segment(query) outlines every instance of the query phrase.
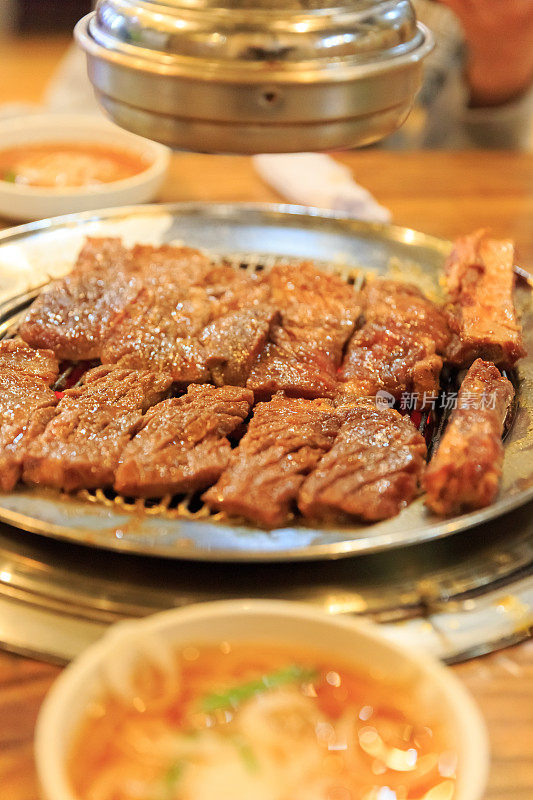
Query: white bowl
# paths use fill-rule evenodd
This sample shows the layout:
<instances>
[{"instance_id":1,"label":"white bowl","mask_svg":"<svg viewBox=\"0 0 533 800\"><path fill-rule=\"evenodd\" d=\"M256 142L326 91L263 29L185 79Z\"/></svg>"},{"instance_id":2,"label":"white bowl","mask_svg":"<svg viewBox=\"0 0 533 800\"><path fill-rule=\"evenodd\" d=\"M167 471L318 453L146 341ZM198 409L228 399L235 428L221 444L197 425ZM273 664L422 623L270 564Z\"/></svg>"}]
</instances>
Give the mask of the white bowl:
<instances>
[{"instance_id":1,"label":"white bowl","mask_svg":"<svg viewBox=\"0 0 533 800\"><path fill-rule=\"evenodd\" d=\"M106 207L147 202L154 198L161 186L168 169L170 150L164 146L124 131L103 117L91 115L49 113L12 118L0 123L0 150L31 143L62 143L81 142L104 144L121 147L138 154L150 164L141 172L129 178L88 187L41 187L20 185L0 180L0 217L23 221L31 220Z\"/></svg>"},{"instance_id":2,"label":"white bowl","mask_svg":"<svg viewBox=\"0 0 533 800\"><path fill-rule=\"evenodd\" d=\"M395 680L410 680L433 713L437 709L450 730L459 758L455 800L481 800L485 788L489 763L488 744L484 723L473 700L452 672L427 655L403 649L387 640L376 625L353 618L327 615L306 604L264 600L235 600L201 604L165 612L137 621L122 622L112 627L104 637L66 668L52 688L43 705L37 722L35 747L38 774L45 800L79 800L70 787L67 776L66 759L72 739L90 702L102 692L104 671L113 670L115 679L129 670L139 655L150 651L150 640L162 640L165 644L178 648L187 644L211 644L226 640L251 642L274 641L295 646L318 648L349 661L363 671L376 671Z\"/></svg>"}]
</instances>

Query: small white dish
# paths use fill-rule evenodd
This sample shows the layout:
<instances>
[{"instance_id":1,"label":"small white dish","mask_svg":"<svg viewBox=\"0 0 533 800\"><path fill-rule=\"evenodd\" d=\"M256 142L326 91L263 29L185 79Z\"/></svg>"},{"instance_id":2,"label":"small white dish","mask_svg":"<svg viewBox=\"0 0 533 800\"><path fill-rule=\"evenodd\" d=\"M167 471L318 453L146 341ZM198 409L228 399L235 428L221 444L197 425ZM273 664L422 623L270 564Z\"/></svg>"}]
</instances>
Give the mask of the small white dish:
<instances>
[{"instance_id":1,"label":"small white dish","mask_svg":"<svg viewBox=\"0 0 533 800\"><path fill-rule=\"evenodd\" d=\"M449 730L458 754L458 775L454 800L481 800L485 790L489 761L488 741L483 720L471 697L453 673L434 659L416 651L406 650L387 640L377 625L351 617L332 616L317 610L308 604L265 600L234 600L201 604L160 613L140 620L119 623L111 628L100 641L90 647L63 672L45 699L37 722L35 746L38 775L45 800L79 800L71 789L67 775L67 756L74 736L89 704L102 693L105 677L121 685L140 656L159 651L158 643L177 649L188 644L217 644L221 641L272 642L322 650L352 663L362 671L411 682L426 707L437 708Z\"/></svg>"},{"instance_id":2,"label":"small white dish","mask_svg":"<svg viewBox=\"0 0 533 800\"><path fill-rule=\"evenodd\" d=\"M0 216L13 220L26 221L107 207L147 202L153 199L159 190L168 170L170 151L167 147L127 132L102 117L91 115L49 113L23 116L0 121L0 150L32 143L92 143L126 150L139 155L148 163L148 167L137 174L121 180L84 187L42 187L18 184L0 180Z\"/></svg>"}]
</instances>

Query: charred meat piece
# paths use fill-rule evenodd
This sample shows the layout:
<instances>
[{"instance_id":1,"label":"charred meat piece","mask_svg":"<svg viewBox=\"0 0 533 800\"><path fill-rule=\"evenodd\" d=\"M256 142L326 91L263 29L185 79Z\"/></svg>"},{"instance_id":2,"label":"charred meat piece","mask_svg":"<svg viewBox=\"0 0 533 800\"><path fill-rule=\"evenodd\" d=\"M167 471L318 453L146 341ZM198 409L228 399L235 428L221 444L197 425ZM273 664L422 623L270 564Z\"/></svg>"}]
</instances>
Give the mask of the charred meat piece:
<instances>
[{"instance_id":1,"label":"charred meat piece","mask_svg":"<svg viewBox=\"0 0 533 800\"><path fill-rule=\"evenodd\" d=\"M34 436L41 432L57 401L55 394L49 387L57 376L58 370L57 360L50 351L33 350L19 340L0 341L0 490L7 491L13 489L21 476L23 455L28 444Z\"/></svg>"},{"instance_id":2,"label":"charred meat piece","mask_svg":"<svg viewBox=\"0 0 533 800\"><path fill-rule=\"evenodd\" d=\"M252 306L225 314L214 321L204 329L198 340L203 347L205 355L205 364L209 368L212 379L217 386L229 384L236 386L244 386L250 373L251 367L265 346L272 324L279 315L273 307L256 308Z\"/></svg>"},{"instance_id":3,"label":"charred meat piece","mask_svg":"<svg viewBox=\"0 0 533 800\"><path fill-rule=\"evenodd\" d=\"M203 348L195 337L210 317L211 303L202 289L195 287L177 287L170 285L143 289L135 301L128 306L121 320L107 337L102 348L101 359L103 364L116 364L129 369L145 369L168 372L175 381L183 385L193 382L206 382L209 378Z\"/></svg>"},{"instance_id":4,"label":"charred meat piece","mask_svg":"<svg viewBox=\"0 0 533 800\"><path fill-rule=\"evenodd\" d=\"M399 399L404 391L412 392L415 406L421 407L437 397L439 389L439 378L443 363L442 358L436 354L433 340L421 337L394 325L389 326L372 323L367 323L351 339L340 374L341 380L345 382L343 390L357 397L369 397L376 394L377 390L384 390Z\"/></svg>"},{"instance_id":5,"label":"charred meat piece","mask_svg":"<svg viewBox=\"0 0 533 800\"><path fill-rule=\"evenodd\" d=\"M416 406L420 407L435 399L439 389L439 378L443 363L440 353L444 353L450 337L445 313L437 305L427 298L413 285L382 278L373 278L362 292L364 326L356 331L349 343L340 374L340 380L346 383L342 390L359 397L374 395L379 389L388 392L398 400L404 391L412 394Z\"/></svg>"},{"instance_id":6,"label":"charred meat piece","mask_svg":"<svg viewBox=\"0 0 533 800\"><path fill-rule=\"evenodd\" d=\"M177 294L183 299L188 297L188 290L194 287L202 290L204 295L211 301L212 308L218 308L218 303L234 294L238 296L246 291L251 280L252 276L238 272L230 265L225 263L215 263L204 253L193 248L164 245L157 247L146 245L136 245L132 250L132 260L141 274L144 286L162 293L167 289Z\"/></svg>"},{"instance_id":7,"label":"charred meat piece","mask_svg":"<svg viewBox=\"0 0 533 800\"><path fill-rule=\"evenodd\" d=\"M55 412L56 397L54 393L43 385L37 391L34 382L29 386L27 378L10 377L5 374L0 374L0 392L2 396L0 403L0 489L5 492L12 491L22 476L25 454L32 441L42 433ZM21 393L32 391L31 400L21 401Z\"/></svg>"},{"instance_id":8,"label":"charred meat piece","mask_svg":"<svg viewBox=\"0 0 533 800\"><path fill-rule=\"evenodd\" d=\"M310 399L321 397L333 398L337 391L337 380L336 371L331 361L321 348L314 349L293 343L282 328L275 326L271 337L274 341L268 342L257 362L252 366L247 386L254 391L255 398L269 398L280 390L290 397L300 397Z\"/></svg>"},{"instance_id":9,"label":"charred meat piece","mask_svg":"<svg viewBox=\"0 0 533 800\"><path fill-rule=\"evenodd\" d=\"M141 285L131 260L131 253L123 247L119 239L90 239L82 250L73 271L65 277L52 283L33 303L19 329L20 336L31 346L51 349L58 358L76 361L100 358L103 341L128 304L138 295Z\"/></svg>"},{"instance_id":10,"label":"charred meat piece","mask_svg":"<svg viewBox=\"0 0 533 800\"><path fill-rule=\"evenodd\" d=\"M215 307L214 317L217 318L238 310L253 308L259 308L272 305L272 295L271 288L267 280L260 274L237 270L226 265L224 269L231 269L233 277L219 297L219 301Z\"/></svg>"},{"instance_id":11,"label":"charred meat piece","mask_svg":"<svg viewBox=\"0 0 533 800\"><path fill-rule=\"evenodd\" d=\"M253 394L248 390L237 387L190 386L185 396L163 401L149 410L143 419L142 428L124 450L115 479L115 491L128 495L152 497L204 489L216 482L228 464L231 448L227 436L235 430L247 416L253 400Z\"/></svg>"},{"instance_id":12,"label":"charred meat piece","mask_svg":"<svg viewBox=\"0 0 533 800\"><path fill-rule=\"evenodd\" d=\"M228 466L218 482L202 496L210 508L224 511L231 515L242 516L254 523L270 529L288 522L300 485L316 465L321 456L330 448L337 432L339 422L332 403L325 399L310 400L290 398L277 394L270 402L257 404L247 432L236 449L232 452Z\"/></svg>"},{"instance_id":13,"label":"charred meat piece","mask_svg":"<svg viewBox=\"0 0 533 800\"><path fill-rule=\"evenodd\" d=\"M70 273L72 275L91 274L95 272L105 274L117 268L129 271L136 269L135 264L131 257L131 251L125 248L121 239L117 237L87 237L79 252L77 259Z\"/></svg>"},{"instance_id":14,"label":"charred meat piece","mask_svg":"<svg viewBox=\"0 0 533 800\"><path fill-rule=\"evenodd\" d=\"M323 457L301 488L298 501L299 508L306 517L332 522L355 518L370 521L376 521L395 516L418 495L425 466L426 447L424 439L408 418L389 408L379 409L370 401L361 400L352 403L344 401L338 409L342 422L333 446Z\"/></svg>"},{"instance_id":15,"label":"charred meat piece","mask_svg":"<svg viewBox=\"0 0 533 800\"><path fill-rule=\"evenodd\" d=\"M492 363L477 359L472 365L462 383L457 399L457 403L437 451L431 460L425 475L426 503L435 513L447 515L484 507L493 503L499 488L504 454L502 436L505 419L514 394L513 386Z\"/></svg>"},{"instance_id":16,"label":"charred meat piece","mask_svg":"<svg viewBox=\"0 0 533 800\"><path fill-rule=\"evenodd\" d=\"M104 364L116 364L131 369L144 369L168 372L174 380L184 386L191 382L202 382L209 379L202 348L195 337L211 317L212 301L202 284L207 279L212 280L212 265L204 254L187 247L138 245L133 248L132 259L141 276L142 288L138 295L125 309L124 313L106 337L102 348L101 359Z\"/></svg>"},{"instance_id":17,"label":"charred meat piece","mask_svg":"<svg viewBox=\"0 0 533 800\"><path fill-rule=\"evenodd\" d=\"M102 365L92 369L83 376L83 385L69 390L69 396L73 399L79 397L88 403L93 401L97 404L109 402L123 408L134 410L140 409L144 414L149 408L162 400L171 384L170 376L166 374L156 374L149 371L138 371Z\"/></svg>"},{"instance_id":18,"label":"charred meat piece","mask_svg":"<svg viewBox=\"0 0 533 800\"><path fill-rule=\"evenodd\" d=\"M469 366L475 358L486 359L502 365L512 366L517 360L525 355L520 324L517 319L513 299L514 275L514 247L511 241L490 239L483 230L457 240L453 250L445 265L445 280L451 303L449 307L449 323L453 333L452 340L447 351L446 359L457 366Z\"/></svg>"},{"instance_id":19,"label":"charred meat piece","mask_svg":"<svg viewBox=\"0 0 533 800\"><path fill-rule=\"evenodd\" d=\"M231 385L244 386L254 363L262 351L268 339L273 323L279 321L279 314L271 303L271 294L269 285L257 274L244 274L233 270L234 278L214 305L212 311L212 321L204 328L198 340L204 349L206 365L209 369L212 381L217 385Z\"/></svg>"},{"instance_id":20,"label":"charred meat piece","mask_svg":"<svg viewBox=\"0 0 533 800\"><path fill-rule=\"evenodd\" d=\"M290 396L309 398L334 395L337 381L336 373L342 359L343 346L351 334L360 312L357 294L353 289L337 276L320 271L308 262L293 266L286 265L274 267L267 277L271 288L273 305L281 311L281 323L273 327L269 343L252 369L247 386L253 390L256 397L267 398L280 389Z\"/></svg>"},{"instance_id":21,"label":"charred meat piece","mask_svg":"<svg viewBox=\"0 0 533 800\"><path fill-rule=\"evenodd\" d=\"M272 293L272 301L282 312L282 327L295 339L312 335L335 360L340 360L343 345L351 334L360 311L359 299L354 289L338 276L321 271L311 263L306 262L296 265L282 265L274 267L267 276Z\"/></svg>"},{"instance_id":22,"label":"charred meat piece","mask_svg":"<svg viewBox=\"0 0 533 800\"><path fill-rule=\"evenodd\" d=\"M97 367L86 374L83 385L65 392L44 432L30 443L24 457L23 478L25 482L71 491L83 488L107 487L112 485L122 451L140 427L145 411L164 397L172 381L170 375L106 367Z\"/></svg>"},{"instance_id":23,"label":"charred meat piece","mask_svg":"<svg viewBox=\"0 0 533 800\"><path fill-rule=\"evenodd\" d=\"M0 372L13 371L20 375L41 379L47 386L51 386L56 380L58 376L58 362L53 352L49 350L37 350L30 347L20 338L0 341Z\"/></svg>"},{"instance_id":24,"label":"charred meat piece","mask_svg":"<svg viewBox=\"0 0 533 800\"><path fill-rule=\"evenodd\" d=\"M413 333L413 338L420 337L433 340L436 353L445 354L451 335L444 309L425 296L415 285L386 278L374 277L368 281L361 293L361 301L363 306L365 321L381 325L388 325L393 321L402 329Z\"/></svg>"},{"instance_id":25,"label":"charred meat piece","mask_svg":"<svg viewBox=\"0 0 533 800\"><path fill-rule=\"evenodd\" d=\"M159 247L139 245L130 250L126 249L119 239L88 239L71 273L64 278L53 283L33 304L20 328L21 337L33 346L49 346L60 358L74 361L100 359L105 345L111 363L119 361L121 349L126 354L125 365L132 367L152 367L147 355L158 336L141 338L151 328L157 330L158 321L163 329L161 335L163 353L168 347L168 338L186 338L185 334L179 335L179 329L189 328L193 318L199 331L210 317L202 316L198 294L205 300L206 288L189 298L190 287L207 284L216 297L224 292L231 278L231 267L214 268L207 256L191 248L166 245ZM137 326L144 311L151 314L140 333L139 354L136 359L131 356L132 327ZM198 350L182 343L176 347L185 364L198 360ZM161 365L153 364L158 369L165 369L167 359L163 356Z\"/></svg>"},{"instance_id":26,"label":"charred meat piece","mask_svg":"<svg viewBox=\"0 0 533 800\"><path fill-rule=\"evenodd\" d=\"M142 269L143 289L135 301L128 306L122 318L107 338L102 353L102 363L113 363L130 368L141 368L169 372L180 386L208 381L211 377L210 366L215 369L217 382L231 382L233 375L227 365L228 359L235 358L235 372L242 376L238 380L244 383L246 362L251 361L260 350L268 331L253 322L253 330L243 329L250 321L250 315L238 316L239 301L252 303L245 290L253 288L251 276L240 275L230 266L212 264L207 257L188 248L138 246L133 250L135 263Z\"/></svg>"},{"instance_id":27,"label":"charred meat piece","mask_svg":"<svg viewBox=\"0 0 533 800\"><path fill-rule=\"evenodd\" d=\"M182 286L198 285L203 282L204 278L212 269L211 261L205 254L196 249L184 246L178 246L167 244L159 246L143 245L138 244L131 249L131 260L137 270L142 274L145 286L163 286L169 282L174 287L178 281Z\"/></svg>"},{"instance_id":28,"label":"charred meat piece","mask_svg":"<svg viewBox=\"0 0 533 800\"><path fill-rule=\"evenodd\" d=\"M202 284L210 298L217 301L215 315L218 316L246 305L251 305L266 297L264 288L260 288L262 281L259 276L250 274L244 271L239 271L229 264L221 263L212 263L202 278Z\"/></svg>"}]
</instances>

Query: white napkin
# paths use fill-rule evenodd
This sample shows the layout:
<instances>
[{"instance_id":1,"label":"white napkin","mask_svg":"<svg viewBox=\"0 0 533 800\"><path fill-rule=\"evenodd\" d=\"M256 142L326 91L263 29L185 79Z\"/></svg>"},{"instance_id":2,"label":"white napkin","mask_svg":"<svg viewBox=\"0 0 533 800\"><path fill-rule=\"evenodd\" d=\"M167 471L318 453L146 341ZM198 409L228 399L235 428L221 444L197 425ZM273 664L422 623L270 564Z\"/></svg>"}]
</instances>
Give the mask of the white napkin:
<instances>
[{"instance_id":1,"label":"white napkin","mask_svg":"<svg viewBox=\"0 0 533 800\"><path fill-rule=\"evenodd\" d=\"M338 211L357 219L374 222L387 223L391 218L390 211L378 203L367 190L355 182L349 169L325 154L306 153L293 154L263 154L252 157L255 168L263 180L288 200L293 203Z\"/></svg>"}]
</instances>

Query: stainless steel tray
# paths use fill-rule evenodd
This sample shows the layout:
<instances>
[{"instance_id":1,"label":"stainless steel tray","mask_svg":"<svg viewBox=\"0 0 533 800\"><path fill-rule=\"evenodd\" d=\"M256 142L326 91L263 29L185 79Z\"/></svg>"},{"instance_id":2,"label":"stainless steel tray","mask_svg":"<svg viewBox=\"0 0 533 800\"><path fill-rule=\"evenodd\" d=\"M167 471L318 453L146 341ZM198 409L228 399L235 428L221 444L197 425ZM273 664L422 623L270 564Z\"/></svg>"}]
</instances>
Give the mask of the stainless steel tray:
<instances>
[{"instance_id":1,"label":"stainless steel tray","mask_svg":"<svg viewBox=\"0 0 533 800\"><path fill-rule=\"evenodd\" d=\"M229 255L238 262L267 264L279 257L311 258L344 275L359 269L407 274L428 289L438 292L438 275L450 243L408 229L367 224L290 206L264 207L244 205L177 204L128 208L64 217L24 226L0 234L0 335L16 323L18 313L27 304L32 288L69 269L85 235L121 235L129 244L138 241L166 242L180 240L220 255ZM203 508L191 510L184 501L181 508L164 511L117 504L100 492L94 497L68 497L50 492L22 489L0 496L0 519L24 530L87 545L146 555L216 561L269 561L332 558L379 551L424 542L457 533L505 514L533 498L533 429L530 422L533 405L533 357L527 357L519 365L519 409L506 442L506 454L501 493L497 502L487 509L443 521L427 513L421 498L394 519L372 525L357 525L316 529L300 523L270 532L227 522ZM533 354L533 318L530 287L522 286L517 292L529 351Z\"/></svg>"},{"instance_id":2,"label":"stainless steel tray","mask_svg":"<svg viewBox=\"0 0 533 800\"><path fill-rule=\"evenodd\" d=\"M335 561L236 565L180 561L97 550L18 531L0 523L0 646L28 655L61 662L72 658L103 633L110 623L192 603L237 597L278 598L303 601L332 614L355 614L381 622L383 632L406 646L421 648L449 661L463 660L526 639L533 622L533 506L532 502L487 525L472 529L469 533L409 547Z\"/></svg>"}]
</instances>

